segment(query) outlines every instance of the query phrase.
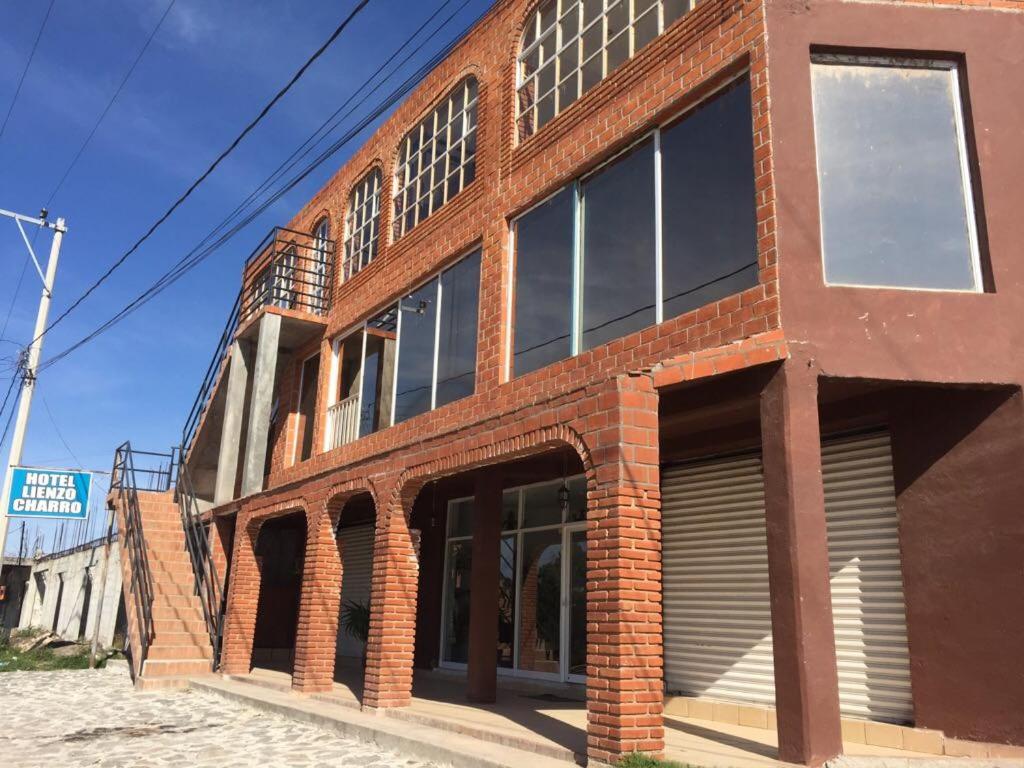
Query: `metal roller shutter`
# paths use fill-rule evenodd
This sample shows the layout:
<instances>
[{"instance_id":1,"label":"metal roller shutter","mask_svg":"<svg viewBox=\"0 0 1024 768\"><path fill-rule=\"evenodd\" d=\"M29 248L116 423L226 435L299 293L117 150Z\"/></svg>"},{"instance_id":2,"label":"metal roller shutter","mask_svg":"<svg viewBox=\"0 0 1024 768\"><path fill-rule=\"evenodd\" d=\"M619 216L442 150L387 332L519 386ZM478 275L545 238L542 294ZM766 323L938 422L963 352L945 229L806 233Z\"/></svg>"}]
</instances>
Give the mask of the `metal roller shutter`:
<instances>
[{"instance_id":1,"label":"metal roller shutter","mask_svg":"<svg viewBox=\"0 0 1024 768\"><path fill-rule=\"evenodd\" d=\"M374 533L374 525L369 524L339 529L338 538L342 545L343 568L341 598L342 605L349 602L368 603L370 598ZM337 655L361 658L363 651L363 644L345 633L339 624L337 644Z\"/></svg>"},{"instance_id":2,"label":"metal roller shutter","mask_svg":"<svg viewBox=\"0 0 1024 768\"><path fill-rule=\"evenodd\" d=\"M668 691L746 703L769 705L774 704L774 678L763 483L760 456L747 456L667 467L662 474L663 534L664 643L666 686Z\"/></svg>"},{"instance_id":3,"label":"metal roller shutter","mask_svg":"<svg viewBox=\"0 0 1024 768\"><path fill-rule=\"evenodd\" d=\"M895 493L889 434L885 433L824 442L822 460L828 534L832 605L835 630L841 713L847 716L909 723L913 715Z\"/></svg>"}]
</instances>

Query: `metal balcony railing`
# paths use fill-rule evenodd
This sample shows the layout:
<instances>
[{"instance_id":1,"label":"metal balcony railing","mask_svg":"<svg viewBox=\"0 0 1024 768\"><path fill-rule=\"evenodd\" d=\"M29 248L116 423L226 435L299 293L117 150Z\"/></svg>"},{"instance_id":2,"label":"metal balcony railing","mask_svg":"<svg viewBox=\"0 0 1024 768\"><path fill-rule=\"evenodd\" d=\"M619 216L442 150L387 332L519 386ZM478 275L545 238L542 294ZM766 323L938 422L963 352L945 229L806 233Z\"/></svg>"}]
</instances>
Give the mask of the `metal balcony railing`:
<instances>
[{"instance_id":1,"label":"metal balcony railing","mask_svg":"<svg viewBox=\"0 0 1024 768\"><path fill-rule=\"evenodd\" d=\"M246 263L246 279L242 293L240 319L243 323L261 309L268 306L298 311L320 316L326 315L330 307L334 253L334 242L310 234L276 227L263 241Z\"/></svg>"},{"instance_id":2,"label":"metal balcony railing","mask_svg":"<svg viewBox=\"0 0 1024 768\"><path fill-rule=\"evenodd\" d=\"M329 441L328 450L333 449L354 441L359 437L359 395L356 394L338 402L328 408L328 427Z\"/></svg>"}]
</instances>

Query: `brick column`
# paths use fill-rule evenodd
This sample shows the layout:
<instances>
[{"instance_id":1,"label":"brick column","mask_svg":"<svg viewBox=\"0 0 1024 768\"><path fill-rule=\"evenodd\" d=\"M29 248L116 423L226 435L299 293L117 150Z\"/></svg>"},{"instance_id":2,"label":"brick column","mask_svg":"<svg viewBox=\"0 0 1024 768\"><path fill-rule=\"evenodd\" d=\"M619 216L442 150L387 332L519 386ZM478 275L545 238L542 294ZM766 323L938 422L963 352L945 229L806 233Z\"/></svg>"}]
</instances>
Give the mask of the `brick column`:
<instances>
[{"instance_id":1,"label":"brick column","mask_svg":"<svg viewBox=\"0 0 1024 768\"><path fill-rule=\"evenodd\" d=\"M414 494L410 492L411 499L399 493L384 511L378 511L374 545L371 593L371 616L362 704L366 708L389 708L407 706L411 702L418 579L418 561L412 535L408 526L408 515L411 511ZM390 494L374 494L379 499L388 498Z\"/></svg>"},{"instance_id":2,"label":"brick column","mask_svg":"<svg viewBox=\"0 0 1024 768\"><path fill-rule=\"evenodd\" d=\"M664 749L663 706L663 658L661 598L661 512L657 396L650 377L621 376L598 395L598 411L586 419L596 427L584 436L591 449L595 477L589 478L587 545L587 607L588 647L587 656L588 756L607 763L633 751L659 753Z\"/></svg>"},{"instance_id":3,"label":"brick column","mask_svg":"<svg viewBox=\"0 0 1024 768\"><path fill-rule=\"evenodd\" d=\"M501 537L502 489L501 476L497 468L489 467L479 471L476 478L472 548L468 669L467 674L467 699L477 703L492 703L496 701L497 678L497 655L499 576Z\"/></svg>"},{"instance_id":4,"label":"brick column","mask_svg":"<svg viewBox=\"0 0 1024 768\"><path fill-rule=\"evenodd\" d=\"M761 417L769 573L771 600L779 759L788 762L818 765L842 752L836 661L829 580L828 550L821 462L821 448L816 373L802 362L790 361L777 368L761 394Z\"/></svg>"},{"instance_id":5,"label":"brick column","mask_svg":"<svg viewBox=\"0 0 1024 768\"><path fill-rule=\"evenodd\" d=\"M221 662L221 671L226 674L247 674L250 670L261 578L255 554L255 548L260 526L259 521L251 521L240 513L237 525L225 620L223 647Z\"/></svg>"},{"instance_id":6,"label":"brick column","mask_svg":"<svg viewBox=\"0 0 1024 768\"><path fill-rule=\"evenodd\" d=\"M326 509L307 514L307 539L296 636L295 659L292 683L293 689L305 693L331 690L333 686L342 571L341 557L335 539L331 516Z\"/></svg>"}]
</instances>

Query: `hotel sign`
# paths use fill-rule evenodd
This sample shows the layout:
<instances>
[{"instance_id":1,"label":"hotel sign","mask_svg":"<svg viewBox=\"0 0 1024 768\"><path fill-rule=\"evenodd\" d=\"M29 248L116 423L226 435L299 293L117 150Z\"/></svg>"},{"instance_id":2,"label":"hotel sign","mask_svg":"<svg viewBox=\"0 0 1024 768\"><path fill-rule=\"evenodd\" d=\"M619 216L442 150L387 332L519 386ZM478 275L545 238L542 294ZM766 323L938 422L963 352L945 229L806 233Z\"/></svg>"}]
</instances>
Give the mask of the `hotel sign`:
<instances>
[{"instance_id":1,"label":"hotel sign","mask_svg":"<svg viewBox=\"0 0 1024 768\"><path fill-rule=\"evenodd\" d=\"M88 505L91 487L92 473L81 471L49 470L20 467L13 467L7 515L11 517L20 517L83 520L88 517Z\"/></svg>"}]
</instances>

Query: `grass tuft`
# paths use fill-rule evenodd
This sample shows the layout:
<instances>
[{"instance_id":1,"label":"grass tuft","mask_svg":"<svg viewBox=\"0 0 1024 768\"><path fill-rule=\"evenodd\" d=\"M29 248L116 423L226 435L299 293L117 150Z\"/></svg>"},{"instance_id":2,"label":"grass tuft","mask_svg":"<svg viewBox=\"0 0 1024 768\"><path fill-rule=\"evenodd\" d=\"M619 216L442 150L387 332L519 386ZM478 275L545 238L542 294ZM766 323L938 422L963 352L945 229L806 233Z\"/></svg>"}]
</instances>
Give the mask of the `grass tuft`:
<instances>
[{"instance_id":1,"label":"grass tuft","mask_svg":"<svg viewBox=\"0 0 1024 768\"><path fill-rule=\"evenodd\" d=\"M620 760L616 765L620 768L688 768L690 767L679 762L660 760L639 752L633 752Z\"/></svg>"}]
</instances>

